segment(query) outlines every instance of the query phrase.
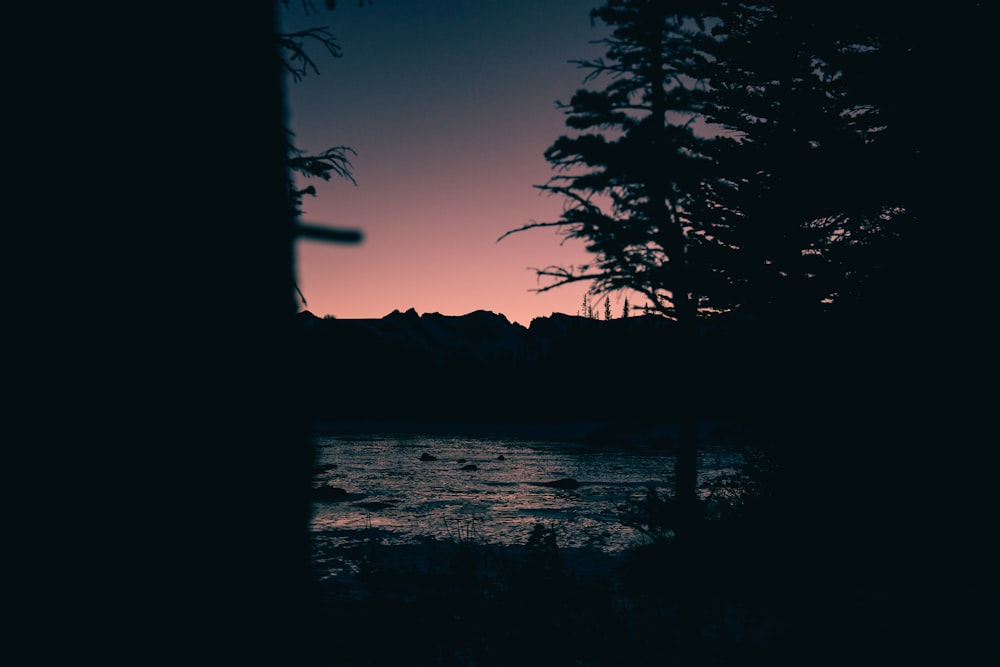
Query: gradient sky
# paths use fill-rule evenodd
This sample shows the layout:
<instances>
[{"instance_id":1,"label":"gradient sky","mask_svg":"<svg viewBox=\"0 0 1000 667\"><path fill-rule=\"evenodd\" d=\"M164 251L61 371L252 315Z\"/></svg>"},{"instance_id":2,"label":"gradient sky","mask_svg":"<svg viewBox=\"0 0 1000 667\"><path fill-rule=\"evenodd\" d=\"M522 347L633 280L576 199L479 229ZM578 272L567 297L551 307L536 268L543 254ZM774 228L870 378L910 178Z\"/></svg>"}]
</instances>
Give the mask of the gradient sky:
<instances>
[{"instance_id":1,"label":"gradient sky","mask_svg":"<svg viewBox=\"0 0 1000 667\"><path fill-rule=\"evenodd\" d=\"M578 313L587 286L582 282L539 294L533 266L580 264L592 259L578 240L564 243L554 229L530 230L496 242L502 233L533 221L557 220L564 201L535 189L553 174L542 153L566 128L556 101L568 101L588 72L567 61L601 55L604 49L592 43L607 33L602 25L591 26L589 12L600 0L379 0L360 8L351 0L342 0L336 10L307 15L297 3L281 12L283 31L326 25L344 51L338 60L319 50L311 50L320 72L286 85L289 122L300 148L313 152L344 144L357 152L351 159L356 182L310 179L319 196L304 199L304 222L360 229L366 238L360 246L340 246L304 240L297 245L298 279L311 313L342 318L380 318L394 310L459 315L482 309L492 311L527 326L534 317ZM622 301L611 297L614 316L621 315Z\"/></svg>"}]
</instances>

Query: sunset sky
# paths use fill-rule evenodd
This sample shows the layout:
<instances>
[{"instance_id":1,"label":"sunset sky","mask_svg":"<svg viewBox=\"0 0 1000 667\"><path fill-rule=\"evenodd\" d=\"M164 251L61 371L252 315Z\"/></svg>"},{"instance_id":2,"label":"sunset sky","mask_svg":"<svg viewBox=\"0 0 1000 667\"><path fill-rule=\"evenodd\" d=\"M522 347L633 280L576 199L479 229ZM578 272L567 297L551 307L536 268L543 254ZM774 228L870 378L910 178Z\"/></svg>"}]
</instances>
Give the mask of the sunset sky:
<instances>
[{"instance_id":1,"label":"sunset sky","mask_svg":"<svg viewBox=\"0 0 1000 667\"><path fill-rule=\"evenodd\" d=\"M320 71L286 85L289 122L298 146L312 153L343 144L357 152L351 158L357 185L341 180L311 180L319 195L305 199L304 222L362 230L365 239L359 246L340 246L304 240L297 245L298 279L311 313L342 318L380 318L394 310L461 315L480 309L501 313L526 327L534 317L579 312L586 286L582 282L541 294L531 291L539 285L530 267L587 263L590 258L579 242L566 241L553 230L531 230L496 242L503 233L528 223L558 219L563 202L534 188L553 174L542 153L566 128L556 101L568 101L587 73L568 61L602 55L601 46L590 43L606 34L603 25L591 26L589 12L600 0L376 0L360 9L353 0L343 0L335 10L308 14L295 2L281 13L283 31L328 25L344 53L338 60L318 48L311 51ZM621 297L611 297L615 317L622 313Z\"/></svg>"}]
</instances>

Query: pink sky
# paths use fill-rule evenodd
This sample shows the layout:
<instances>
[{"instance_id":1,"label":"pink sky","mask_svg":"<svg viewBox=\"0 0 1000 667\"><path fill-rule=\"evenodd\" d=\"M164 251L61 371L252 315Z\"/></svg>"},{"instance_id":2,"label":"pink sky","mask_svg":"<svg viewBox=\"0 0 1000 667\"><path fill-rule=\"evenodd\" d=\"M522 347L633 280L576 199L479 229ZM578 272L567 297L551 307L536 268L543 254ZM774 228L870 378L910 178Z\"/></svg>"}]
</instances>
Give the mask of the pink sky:
<instances>
[{"instance_id":1,"label":"pink sky","mask_svg":"<svg viewBox=\"0 0 1000 667\"><path fill-rule=\"evenodd\" d=\"M566 242L552 230L532 230L495 242L504 232L535 220L556 220L564 203L533 188L553 175L542 153L565 130L563 113L555 107L555 100L568 101L587 73L567 61L600 55L602 49L590 43L604 33L590 24L589 13L596 0L571 0L494 2L377 0L361 9L346 1L334 11L305 17L299 8L287 15L285 29L327 24L345 54L339 60L313 50L320 72L288 86L289 123L300 148L315 152L331 146L350 145L357 187L346 181L313 181L319 196L306 198L304 222L360 229L366 238L359 246L339 246L307 241L298 243L298 279L311 313L342 318L380 318L396 309L458 316L479 309L501 313L526 327L534 317L578 313L586 287L582 282L538 295L536 276L528 267L585 263L591 259L579 242ZM611 298L616 317L622 310L621 296Z\"/></svg>"}]
</instances>

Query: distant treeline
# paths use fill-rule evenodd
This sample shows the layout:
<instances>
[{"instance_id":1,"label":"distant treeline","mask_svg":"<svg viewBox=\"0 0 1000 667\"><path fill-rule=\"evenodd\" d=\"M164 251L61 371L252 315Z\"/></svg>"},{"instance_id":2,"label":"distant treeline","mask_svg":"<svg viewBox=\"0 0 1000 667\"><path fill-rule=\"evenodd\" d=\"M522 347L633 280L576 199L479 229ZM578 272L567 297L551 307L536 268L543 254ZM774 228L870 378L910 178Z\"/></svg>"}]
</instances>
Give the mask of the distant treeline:
<instances>
[{"instance_id":1,"label":"distant treeline","mask_svg":"<svg viewBox=\"0 0 1000 667\"><path fill-rule=\"evenodd\" d=\"M325 419L398 419L463 422L627 420L670 421L677 417L673 407L680 392L694 392L701 418L755 418L785 411L788 417L811 412L851 383L852 369L870 365L871 347L860 346L858 328L825 314L774 325L735 315L704 320L694 349L676 354L673 322L657 315L603 320L557 314L534 320L528 328L509 322L504 316L482 311L455 317L409 311L374 320L319 319L308 312L298 314L304 339L297 353L307 371L302 393L314 416ZM864 383L869 390L878 383L878 368ZM858 385L850 390L860 399L865 388ZM694 376L694 383L674 379ZM891 363L889 356L881 353L883 363Z\"/></svg>"}]
</instances>

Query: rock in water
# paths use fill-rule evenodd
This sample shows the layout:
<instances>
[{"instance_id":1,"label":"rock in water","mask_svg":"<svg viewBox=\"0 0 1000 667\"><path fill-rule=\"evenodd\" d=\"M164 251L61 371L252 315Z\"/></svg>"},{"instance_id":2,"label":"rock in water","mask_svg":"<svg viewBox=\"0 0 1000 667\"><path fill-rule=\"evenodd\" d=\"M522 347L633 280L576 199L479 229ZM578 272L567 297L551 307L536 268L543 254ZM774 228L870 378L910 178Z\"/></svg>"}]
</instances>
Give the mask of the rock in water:
<instances>
[{"instance_id":1,"label":"rock in water","mask_svg":"<svg viewBox=\"0 0 1000 667\"><path fill-rule=\"evenodd\" d=\"M562 489L575 489L579 486L579 482L572 478L564 478L542 483L543 486Z\"/></svg>"}]
</instances>

